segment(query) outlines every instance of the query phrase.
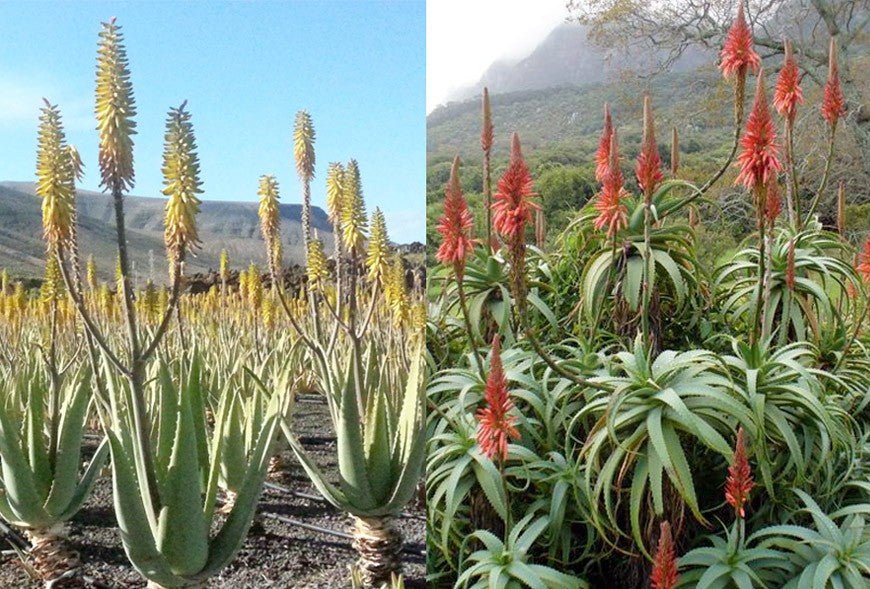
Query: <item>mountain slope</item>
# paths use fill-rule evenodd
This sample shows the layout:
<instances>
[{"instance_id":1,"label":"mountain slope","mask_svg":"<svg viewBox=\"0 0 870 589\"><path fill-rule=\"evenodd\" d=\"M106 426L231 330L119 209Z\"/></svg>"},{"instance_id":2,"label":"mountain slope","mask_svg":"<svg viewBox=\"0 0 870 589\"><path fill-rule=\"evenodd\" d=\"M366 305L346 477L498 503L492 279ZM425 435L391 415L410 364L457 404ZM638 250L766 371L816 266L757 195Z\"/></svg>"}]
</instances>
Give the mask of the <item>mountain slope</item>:
<instances>
[{"instance_id":1,"label":"mountain slope","mask_svg":"<svg viewBox=\"0 0 870 589\"><path fill-rule=\"evenodd\" d=\"M593 85L611 81L625 71L647 71L664 58L664 54L644 52L609 51L593 43L588 37L588 28L575 23L565 23L558 26L527 56L519 60L509 61L501 60L492 64L477 83L454 93L450 100L460 101L479 95L484 87L489 87L490 91L499 94L556 87ZM671 66L670 71L680 73L692 71L712 60L712 55L696 48L690 48Z\"/></svg>"},{"instance_id":2,"label":"mountain slope","mask_svg":"<svg viewBox=\"0 0 870 589\"><path fill-rule=\"evenodd\" d=\"M188 259L187 268L188 273L218 268L220 250L226 248L233 266L246 265L252 261L262 267L266 265L264 246L260 233L256 202L204 201L197 221L203 249L194 257ZM15 182L0 182L0 268L7 268L16 276L42 276L44 264L44 243L41 238L41 221L40 200L35 195L33 183ZM166 273L165 249L163 243L163 220L165 199L130 196L125 198L126 225L129 249L136 273L141 280L151 277L161 282ZM92 191L78 191L77 207L82 255L93 254L101 278L108 279L113 276L116 256L114 212L113 202L109 196ZM287 263L303 263L301 204L282 204L280 208L284 258ZM325 212L316 206L312 208L312 223L328 250L332 247L332 229Z\"/></svg>"}]
</instances>

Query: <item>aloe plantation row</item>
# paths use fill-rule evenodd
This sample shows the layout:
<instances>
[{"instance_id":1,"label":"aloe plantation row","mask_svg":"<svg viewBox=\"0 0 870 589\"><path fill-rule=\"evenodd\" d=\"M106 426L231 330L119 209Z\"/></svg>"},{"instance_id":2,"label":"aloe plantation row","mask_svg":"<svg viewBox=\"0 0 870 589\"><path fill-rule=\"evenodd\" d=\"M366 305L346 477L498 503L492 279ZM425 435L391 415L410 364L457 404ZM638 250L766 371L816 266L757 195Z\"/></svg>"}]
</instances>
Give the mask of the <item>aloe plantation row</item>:
<instances>
[{"instance_id":1,"label":"aloe plantation row","mask_svg":"<svg viewBox=\"0 0 870 589\"><path fill-rule=\"evenodd\" d=\"M185 262L200 246L196 220L203 191L192 116L185 103L167 113L163 162L168 288L149 281L145 288L134 288L125 232L124 199L134 184L135 103L123 35L115 19L102 25L97 56L95 104L101 185L114 207L118 252L115 284L101 283L92 258L78 248L75 185L88 158L66 142L60 108L46 100L39 122L36 166L46 248L46 277L37 296L4 274L0 304L0 518L26 535L31 547L19 554L28 569L51 586L76 580L81 564L65 539L66 525L85 504L96 481L110 470L118 531L129 563L152 588L204 587L230 563L246 540L269 471L282 468L272 457L289 447L324 499L351 517L353 545L359 556L346 582L359 587L401 587L402 538L394 523L418 488L425 451L423 342L425 314L421 291L407 280L404 262L390 245L382 212L366 213L358 163L331 164L326 181L335 252L328 252L311 228L310 189L315 170L314 125L305 110L297 113L293 137L295 167L302 189L306 266L303 283L287 286L282 261L278 182L272 175L260 178L258 194L262 235L269 263L265 273L253 265L241 273L238 289L229 285L230 260L222 255L219 287L198 295L186 294ZM315 393L325 400L335 437L337 472L323 472L297 437L295 401L299 393Z\"/></svg>"},{"instance_id":2,"label":"aloe plantation row","mask_svg":"<svg viewBox=\"0 0 870 589\"><path fill-rule=\"evenodd\" d=\"M429 577L432 587L487 588L644 587L858 589L870 586L870 305L870 235L851 243L844 234L844 188L829 185L839 122L848 114L837 71L837 39L831 41L829 69L820 104L805 100L797 59L788 46L771 91L741 4L721 52L719 68L734 87L734 142L727 157L709 178L682 178L678 128L670 134L670 146L657 143L651 96L643 100L643 112L619 113L643 119L643 139L632 167L620 157L619 120L607 108L595 164L600 191L559 236L546 237L541 204L517 134L511 137L510 162L492 189L490 155L496 137L488 95L484 91L482 134L485 219L473 219L460 182L462 163L457 156L445 192L437 255L440 265L430 285L428 354L436 370L428 387L427 513ZM755 212L755 231L713 267L702 262L697 237L714 186L736 183ZM816 156L795 152L793 134L798 110L825 123ZM822 177L801 177L794 163L805 157L827 157ZM830 206L840 212L836 226L822 226L818 210Z\"/></svg>"}]
</instances>

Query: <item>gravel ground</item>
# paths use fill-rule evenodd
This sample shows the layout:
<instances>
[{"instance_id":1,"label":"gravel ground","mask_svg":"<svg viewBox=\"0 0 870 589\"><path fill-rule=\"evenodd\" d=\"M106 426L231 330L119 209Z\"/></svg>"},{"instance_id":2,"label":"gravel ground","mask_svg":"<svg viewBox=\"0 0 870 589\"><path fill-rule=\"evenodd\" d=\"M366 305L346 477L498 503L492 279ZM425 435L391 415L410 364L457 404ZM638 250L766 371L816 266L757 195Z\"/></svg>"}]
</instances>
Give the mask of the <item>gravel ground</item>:
<instances>
[{"instance_id":1,"label":"gravel ground","mask_svg":"<svg viewBox=\"0 0 870 589\"><path fill-rule=\"evenodd\" d=\"M342 532L350 530L349 517L324 502L293 496L276 489L265 488L258 515L245 543L233 562L208 584L209 589L228 588L238 589L271 588L318 589L349 587L348 568L356 557L349 540L306 529L270 518L268 514L277 515L304 523ZM69 535L70 545L81 554L83 579L63 586L122 589L143 588L146 584L128 562L117 531L112 505L110 478L104 477L97 484L92 495L81 511L70 523ZM298 401L294 429L325 472L336 472L335 443L325 403L317 396L304 396ZM398 524L406 541L406 549L414 553L406 553L405 565L406 587L424 588L425 564L422 554L425 544L425 525L422 508L412 506L410 517L402 517ZM5 555L0 562L0 589L37 589L43 585L29 577L17 556ZM297 492L318 495L292 453L283 452L285 470L269 480Z\"/></svg>"}]
</instances>

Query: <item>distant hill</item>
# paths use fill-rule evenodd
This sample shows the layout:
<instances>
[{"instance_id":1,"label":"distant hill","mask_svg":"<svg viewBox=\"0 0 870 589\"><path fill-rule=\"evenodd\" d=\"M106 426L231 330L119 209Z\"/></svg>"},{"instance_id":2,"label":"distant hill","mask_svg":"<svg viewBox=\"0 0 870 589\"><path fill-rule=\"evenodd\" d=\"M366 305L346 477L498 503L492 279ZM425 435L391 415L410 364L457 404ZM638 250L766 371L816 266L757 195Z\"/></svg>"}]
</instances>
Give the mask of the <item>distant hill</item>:
<instances>
[{"instance_id":1,"label":"distant hill","mask_svg":"<svg viewBox=\"0 0 870 589\"><path fill-rule=\"evenodd\" d=\"M204 201L197 220L202 249L195 257L189 258L186 267L188 273L201 272L218 268L220 251L226 247L232 264L237 267L254 262L262 267L266 265L265 249L260 233L256 202ZM35 194L34 184L25 182L0 182L0 268L7 268L14 276L41 277L44 266L44 243L42 239L40 200ZM137 277L143 281L151 277L151 267L153 262L153 280L162 281L168 272L163 239L164 199L132 196L125 199L126 224L129 249ZM110 196L92 191L78 191L77 198L80 243L83 255L93 253L101 279L113 278L117 252L113 202ZM280 209L284 260L288 263L303 263L301 217L301 204L281 204ZM312 207L312 224L329 252L333 243L332 228L324 211L317 207Z\"/></svg>"},{"instance_id":2,"label":"distant hill","mask_svg":"<svg viewBox=\"0 0 870 589\"><path fill-rule=\"evenodd\" d=\"M594 44L588 37L588 28L576 23L563 23L558 26L527 56L518 60L500 60L491 65L476 84L457 91L449 98L454 101L461 101L479 95L485 86L499 93L509 93L526 90L536 90L556 87L593 85L614 80L622 71L645 72L656 67L665 56L654 52L609 52ZM715 60L715 54L690 47L669 69L674 73L690 72Z\"/></svg>"}]
</instances>

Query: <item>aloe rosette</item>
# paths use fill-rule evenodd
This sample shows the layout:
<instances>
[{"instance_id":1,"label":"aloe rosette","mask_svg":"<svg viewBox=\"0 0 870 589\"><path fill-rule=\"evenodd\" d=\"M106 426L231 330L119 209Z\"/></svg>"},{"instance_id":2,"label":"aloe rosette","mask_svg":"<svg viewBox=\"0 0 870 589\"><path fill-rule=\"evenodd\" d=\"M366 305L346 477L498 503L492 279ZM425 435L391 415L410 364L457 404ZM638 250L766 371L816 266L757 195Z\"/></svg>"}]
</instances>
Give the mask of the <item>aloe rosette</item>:
<instances>
[{"instance_id":1,"label":"aloe rosette","mask_svg":"<svg viewBox=\"0 0 870 589\"><path fill-rule=\"evenodd\" d=\"M231 561L243 542L253 518L268 465L281 412L281 398L276 394L269 402L253 448L247 456L245 468L234 504L222 526L213 537L210 532L215 516L221 456L228 449L224 433L230 422L230 403L225 403L220 414L216 415L210 443L206 439L205 405L196 378L181 379L181 385L176 387L166 363L160 361L159 376L155 379L154 428L154 469L149 476L158 483L156 497L149 492L147 469L137 440L132 434L135 426L132 413L129 409L130 391L117 380L110 380L111 398L111 415L104 416L112 454L115 510L125 550L131 563L153 588L201 587ZM195 374L198 369L194 358L188 374Z\"/></svg>"}]
</instances>

